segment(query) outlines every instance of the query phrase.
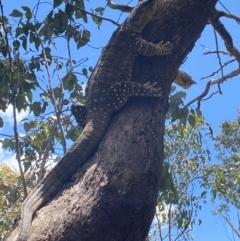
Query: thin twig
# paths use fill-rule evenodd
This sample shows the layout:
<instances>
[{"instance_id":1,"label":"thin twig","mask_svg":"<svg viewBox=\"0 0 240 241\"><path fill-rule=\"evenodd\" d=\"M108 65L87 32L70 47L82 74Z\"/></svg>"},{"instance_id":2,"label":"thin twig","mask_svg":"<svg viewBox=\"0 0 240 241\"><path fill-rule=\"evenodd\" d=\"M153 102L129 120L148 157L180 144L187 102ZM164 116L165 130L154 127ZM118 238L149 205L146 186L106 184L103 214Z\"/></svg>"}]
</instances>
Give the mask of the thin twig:
<instances>
[{"instance_id":1,"label":"thin twig","mask_svg":"<svg viewBox=\"0 0 240 241\"><path fill-rule=\"evenodd\" d=\"M159 219L160 211L158 214L156 211L155 217L156 215L157 223L159 231L160 240L163 240L162 234L161 229L162 231L161 224L161 223Z\"/></svg>"},{"instance_id":2,"label":"thin twig","mask_svg":"<svg viewBox=\"0 0 240 241\"><path fill-rule=\"evenodd\" d=\"M39 8L40 2L42 0L38 0L37 4L35 5L32 11L35 21L37 18L37 13ZM35 11L35 13L33 12ZM35 9L36 9L37 10L35 10Z\"/></svg>"},{"instance_id":3,"label":"thin twig","mask_svg":"<svg viewBox=\"0 0 240 241\"><path fill-rule=\"evenodd\" d=\"M207 49L207 53L206 51L203 55L214 54L218 53L217 54L229 55L229 52L222 50L217 50L219 51L216 50L212 51Z\"/></svg>"},{"instance_id":4,"label":"thin twig","mask_svg":"<svg viewBox=\"0 0 240 241\"><path fill-rule=\"evenodd\" d=\"M15 136L13 135L9 135L0 133L1 136L10 137L8 138L13 138Z\"/></svg>"},{"instance_id":5,"label":"thin twig","mask_svg":"<svg viewBox=\"0 0 240 241\"><path fill-rule=\"evenodd\" d=\"M64 87L62 79L60 76L59 72L59 68L58 65L59 67L58 59L56 59L57 63L57 75L60 83L61 89L60 87L61 93L60 92L61 98L59 98L58 107L58 109L62 111L63 106L64 94ZM72 68L73 67L70 67L70 72ZM71 56L68 57L71 59ZM70 53L70 48L69 51Z\"/></svg>"},{"instance_id":6,"label":"thin twig","mask_svg":"<svg viewBox=\"0 0 240 241\"><path fill-rule=\"evenodd\" d=\"M220 214L232 229L236 235L240 238L240 231L236 229L232 223L229 219L230 218L228 218L224 215L221 213Z\"/></svg>"},{"instance_id":7,"label":"thin twig","mask_svg":"<svg viewBox=\"0 0 240 241\"><path fill-rule=\"evenodd\" d=\"M49 152L52 146L52 143L54 139L55 134L57 130L57 123L55 122L53 122L50 128L49 136L48 139L47 143L46 148L44 151L43 158L41 162L40 171L39 169L39 174L37 182L38 184L42 179L44 174L45 166L47 159L49 155Z\"/></svg>"},{"instance_id":8,"label":"thin twig","mask_svg":"<svg viewBox=\"0 0 240 241\"><path fill-rule=\"evenodd\" d=\"M219 72L220 70L221 72L221 68L218 69L210 74L211 75L205 76L204 76L200 79L205 79L213 76ZM225 67L229 64L237 60L235 59L231 59L233 60L228 61L223 64L223 67Z\"/></svg>"},{"instance_id":9,"label":"thin twig","mask_svg":"<svg viewBox=\"0 0 240 241\"><path fill-rule=\"evenodd\" d=\"M221 71L221 75L223 76L224 75L223 72L223 68L220 55L219 56L219 52L218 45L219 47L218 43L218 39L216 34L216 30L214 28L214 33L216 45L216 51L217 49L216 53L218 58ZM220 94L222 94L222 92L219 83L218 85L218 89Z\"/></svg>"},{"instance_id":10,"label":"thin twig","mask_svg":"<svg viewBox=\"0 0 240 241\"><path fill-rule=\"evenodd\" d=\"M52 80L49 67L48 62L45 51L45 47L44 46L43 41L41 41L41 44L43 56L44 62L45 60L45 65L48 77L50 92L51 98L54 108L57 119L57 120L61 134L62 138L61 141L61 145L62 143L64 153L68 152L67 151L67 148L66 141L63 128L61 123L61 119L60 116L61 112L56 103L56 101L53 89ZM38 36L37 32L36 30L36 33Z\"/></svg>"},{"instance_id":11,"label":"thin twig","mask_svg":"<svg viewBox=\"0 0 240 241\"><path fill-rule=\"evenodd\" d=\"M108 21L118 26L120 26L120 24L119 24L113 20L109 19L110 18L105 18L92 13L85 10L72 4L67 1L63 0L63 2L64 2L81 11L92 16L99 18L103 20Z\"/></svg>"},{"instance_id":12,"label":"thin twig","mask_svg":"<svg viewBox=\"0 0 240 241\"><path fill-rule=\"evenodd\" d=\"M175 241L177 241L185 232L189 226L190 222L191 221L189 221L187 225L185 225L185 226L177 236L174 240ZM193 210L193 204L191 201L191 206L192 210L191 208L190 213L189 220L191 220L192 220Z\"/></svg>"},{"instance_id":13,"label":"thin twig","mask_svg":"<svg viewBox=\"0 0 240 241\"><path fill-rule=\"evenodd\" d=\"M70 71L72 72L73 68L72 67L72 60L71 56L70 43L70 36L68 36L67 39L67 45L69 60L68 58L70 68L71 69L67 71Z\"/></svg>"}]
</instances>

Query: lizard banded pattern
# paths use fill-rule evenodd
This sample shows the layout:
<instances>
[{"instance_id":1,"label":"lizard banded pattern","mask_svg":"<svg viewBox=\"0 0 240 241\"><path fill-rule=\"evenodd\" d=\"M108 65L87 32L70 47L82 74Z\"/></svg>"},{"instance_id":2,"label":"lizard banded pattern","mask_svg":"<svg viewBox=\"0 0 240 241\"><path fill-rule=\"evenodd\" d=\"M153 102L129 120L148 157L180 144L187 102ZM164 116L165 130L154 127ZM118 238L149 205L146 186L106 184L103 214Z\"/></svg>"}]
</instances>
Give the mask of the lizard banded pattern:
<instances>
[{"instance_id":1,"label":"lizard banded pattern","mask_svg":"<svg viewBox=\"0 0 240 241\"><path fill-rule=\"evenodd\" d=\"M19 234L16 241L26 241L30 232L31 223L34 213L56 194L61 188L71 177L79 167L83 166L87 159L98 145L102 139L111 119L112 114L122 108L130 96L157 97L161 97L162 93L161 89L153 84L147 83L143 85L131 81L133 63L138 54L143 54L147 56L162 55L168 55L172 52L173 46L170 42L163 42L159 40L158 44L149 43L141 38L141 33L145 26L149 23L157 8L159 0L142 0L133 10L123 24L118 27L114 32L106 47L103 49L100 57L88 81L86 89L86 107L82 107L75 111L73 106L73 114L81 112L85 118L79 118L80 123L85 126L81 135L73 145L53 169L49 173L35 188L29 196L25 200L22 207L22 215Z\"/></svg>"},{"instance_id":2,"label":"lizard banded pattern","mask_svg":"<svg viewBox=\"0 0 240 241\"><path fill-rule=\"evenodd\" d=\"M168 48L167 48L170 43L171 42L165 42L165 43L162 41L157 44L150 43L144 40L144 39L139 38L136 40L135 47L138 51L139 54L146 56L162 55L166 55L168 52Z\"/></svg>"},{"instance_id":3,"label":"lizard banded pattern","mask_svg":"<svg viewBox=\"0 0 240 241\"><path fill-rule=\"evenodd\" d=\"M180 70L179 70L176 77L174 81L174 83L185 89L186 89L190 88L193 84L197 84L196 83L193 79L192 81L192 77L185 72ZM117 9L123 12L130 12L135 8L130 6L129 6L115 3L110 0L107 0L107 5L111 8L113 9ZM145 45L141 42L136 41L136 47L137 45L140 50L142 47L141 45ZM151 52L151 50L146 50L148 51L143 51L141 54L148 56L147 53ZM149 44L148 48L151 48L151 43L147 43ZM145 46L143 46L143 49L146 49ZM154 45L152 51L154 52ZM144 0L142 0L137 1L140 2ZM158 43L161 44L161 43L162 42Z\"/></svg>"}]
</instances>

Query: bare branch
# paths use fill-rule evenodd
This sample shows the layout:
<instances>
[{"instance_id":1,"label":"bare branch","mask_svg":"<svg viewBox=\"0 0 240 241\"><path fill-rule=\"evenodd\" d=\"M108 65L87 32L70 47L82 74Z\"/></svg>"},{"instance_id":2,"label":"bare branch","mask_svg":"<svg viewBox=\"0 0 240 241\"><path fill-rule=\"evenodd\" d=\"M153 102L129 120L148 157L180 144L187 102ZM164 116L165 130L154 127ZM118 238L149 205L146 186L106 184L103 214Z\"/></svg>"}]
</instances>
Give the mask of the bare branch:
<instances>
[{"instance_id":1,"label":"bare branch","mask_svg":"<svg viewBox=\"0 0 240 241\"><path fill-rule=\"evenodd\" d=\"M219 54L218 43L217 34L216 36L216 31L214 28L214 33L216 45L216 50L218 51L216 51L219 62L221 73L222 77L224 75L223 72L223 68L221 58ZM222 94L219 83L218 85L219 93Z\"/></svg>"},{"instance_id":2,"label":"bare branch","mask_svg":"<svg viewBox=\"0 0 240 241\"><path fill-rule=\"evenodd\" d=\"M61 89L60 87L61 92L60 90L61 94L60 95L61 97L59 99L58 106L59 114L58 112L59 116L59 120L61 117L61 112L63 108L64 94L64 87L62 79L60 76L59 69L59 65L58 58L56 59L57 63L57 75L60 83ZM70 73L72 70L72 66L70 63ZM71 55L70 57L69 55L70 59L69 61L71 61ZM70 48L69 51L70 53Z\"/></svg>"},{"instance_id":3,"label":"bare branch","mask_svg":"<svg viewBox=\"0 0 240 241\"><path fill-rule=\"evenodd\" d=\"M233 44L233 42L232 38L230 34L224 26L219 19L220 18L216 18L217 13L218 14L217 10L214 17L213 15L213 18L211 18L210 22L214 28L218 33L224 41L226 47L229 53L236 58L240 65L240 53L237 49Z\"/></svg>"},{"instance_id":4,"label":"bare branch","mask_svg":"<svg viewBox=\"0 0 240 241\"><path fill-rule=\"evenodd\" d=\"M2 136L4 136L9 138L13 138L14 136L13 135L9 135L1 133L0 134Z\"/></svg>"},{"instance_id":5,"label":"bare branch","mask_svg":"<svg viewBox=\"0 0 240 241\"><path fill-rule=\"evenodd\" d=\"M221 54L219 53L226 55L230 55L229 52L222 50L217 50L219 51L216 50L212 51L207 49L207 52L203 54L205 55L212 54Z\"/></svg>"},{"instance_id":6,"label":"bare branch","mask_svg":"<svg viewBox=\"0 0 240 241\"><path fill-rule=\"evenodd\" d=\"M211 73L210 75L202 77L201 79L205 79L213 76L219 72L220 70L221 72L221 68L219 68L219 69ZM232 60L226 62L222 65L223 67L223 68L227 66L229 64L235 61L236 61L236 59L232 59Z\"/></svg>"},{"instance_id":7,"label":"bare branch","mask_svg":"<svg viewBox=\"0 0 240 241\"><path fill-rule=\"evenodd\" d=\"M207 84L205 89L202 94L201 94L189 102L183 107L187 107L186 108L188 107L193 103L197 101L198 103L198 107L200 110L200 103L202 100L208 93L210 89L211 85L223 83L224 81L228 79L236 76L240 74L240 68L237 69L228 74L223 76L220 78L214 80L214 79L209 81Z\"/></svg>"},{"instance_id":8,"label":"bare branch","mask_svg":"<svg viewBox=\"0 0 240 241\"><path fill-rule=\"evenodd\" d=\"M106 0L107 2L107 4L110 8L119 10L123 12L130 12L132 11L134 7L131 7L127 5L117 4L113 2L110 0Z\"/></svg>"},{"instance_id":9,"label":"bare branch","mask_svg":"<svg viewBox=\"0 0 240 241\"><path fill-rule=\"evenodd\" d=\"M221 213L220 214L223 218L228 224L237 236L240 238L240 231L237 230L232 223L229 218Z\"/></svg>"},{"instance_id":10,"label":"bare branch","mask_svg":"<svg viewBox=\"0 0 240 241\"><path fill-rule=\"evenodd\" d=\"M211 126L208 122L204 122L204 124L208 127L209 131L210 132L205 134L208 135L210 135L214 141L215 139L213 134L213 130Z\"/></svg>"},{"instance_id":11,"label":"bare branch","mask_svg":"<svg viewBox=\"0 0 240 241\"><path fill-rule=\"evenodd\" d=\"M202 100L204 101L209 99L214 95L218 93L219 93L219 91L215 91L217 92L214 92L208 97Z\"/></svg>"},{"instance_id":12,"label":"bare branch","mask_svg":"<svg viewBox=\"0 0 240 241\"><path fill-rule=\"evenodd\" d=\"M68 58L70 69L68 71L70 70L71 72L73 69L72 64L71 49L70 44L70 40L71 36L67 36L66 41L67 39L67 45L69 60ZM58 57L57 60L58 62Z\"/></svg>"},{"instance_id":13,"label":"bare branch","mask_svg":"<svg viewBox=\"0 0 240 241\"><path fill-rule=\"evenodd\" d=\"M228 18L233 19L239 24L240 22L240 17L237 16L230 13L227 13L223 11L216 11L218 12L218 16L220 17L224 17L223 16Z\"/></svg>"},{"instance_id":14,"label":"bare branch","mask_svg":"<svg viewBox=\"0 0 240 241\"><path fill-rule=\"evenodd\" d=\"M210 20L210 22L214 28L216 30L223 40L228 52L230 53L230 55L234 56L240 65L240 53L236 47L234 46L232 38L230 34L224 26L219 19L220 15L219 16L219 11L215 10L214 14ZM203 99L208 93L210 89L211 85L217 84L218 86L218 93L222 94L221 93L221 90L219 85L228 79L236 76L240 74L240 67L233 71L228 74L224 75L222 71L224 66L225 66L230 63L230 61L224 64L223 64L219 61L220 67L220 69L214 72L209 76L211 76L215 73L221 71L222 73L222 77L214 80L210 80L207 84L205 89L202 94L201 94L197 97L184 106L188 107L193 103L197 101L198 103L198 108L200 108L200 103ZM219 52L219 50L217 49L216 53L217 52L219 60L220 61ZM218 48L218 44L216 39L216 44L217 48ZM212 94L209 98L213 95L214 94ZM205 78L207 77L202 77Z\"/></svg>"}]
</instances>

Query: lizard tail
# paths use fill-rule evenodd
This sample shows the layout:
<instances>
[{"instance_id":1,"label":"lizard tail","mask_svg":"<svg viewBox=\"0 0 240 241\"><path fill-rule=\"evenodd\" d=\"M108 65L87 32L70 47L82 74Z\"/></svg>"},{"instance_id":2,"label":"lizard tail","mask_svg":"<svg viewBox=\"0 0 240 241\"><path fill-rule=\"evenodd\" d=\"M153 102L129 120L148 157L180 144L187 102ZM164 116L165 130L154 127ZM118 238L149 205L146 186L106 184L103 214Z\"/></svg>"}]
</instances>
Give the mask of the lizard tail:
<instances>
[{"instance_id":1,"label":"lizard tail","mask_svg":"<svg viewBox=\"0 0 240 241\"><path fill-rule=\"evenodd\" d=\"M81 168L87 159L95 149L98 145L102 138L105 132L111 117L111 115L104 113L97 113L91 112L90 116L93 118L88 118L87 123L81 135L75 143L63 157L59 162L39 184L35 188L32 192L26 199L23 204L22 209L22 214L19 233L17 241L26 241L30 231L32 218L35 212L41 207L59 191L63 184L65 184L72 176L80 166ZM75 160L70 162L69 160Z\"/></svg>"}]
</instances>

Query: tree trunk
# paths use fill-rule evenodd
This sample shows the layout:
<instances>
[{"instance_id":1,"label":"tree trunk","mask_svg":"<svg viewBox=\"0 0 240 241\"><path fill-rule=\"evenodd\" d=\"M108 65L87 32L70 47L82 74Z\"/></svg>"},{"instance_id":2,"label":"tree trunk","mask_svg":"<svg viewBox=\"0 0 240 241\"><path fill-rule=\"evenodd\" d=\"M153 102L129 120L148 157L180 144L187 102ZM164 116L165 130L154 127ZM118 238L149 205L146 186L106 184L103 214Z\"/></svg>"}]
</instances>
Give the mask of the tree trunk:
<instances>
[{"instance_id":1,"label":"tree trunk","mask_svg":"<svg viewBox=\"0 0 240 241\"><path fill-rule=\"evenodd\" d=\"M47 205L38 211L34 218L29 241L51 240L78 241L140 241L146 239L155 211L159 189L159 183L162 165L164 158L163 144L165 120L165 116L168 109L168 101L171 84L176 75L178 69L195 43L206 25L217 0L161 0L158 12L143 31L143 36L146 40L156 43L161 40L170 41L175 45L174 52L170 57L156 57L148 58L138 55L133 70L133 81L144 83L154 79L163 89L164 97L160 100L145 98L131 98L125 106L113 117L110 125L99 147L83 167L77 171L72 182L66 184L54 199L50 201Z\"/></svg>"}]
</instances>

